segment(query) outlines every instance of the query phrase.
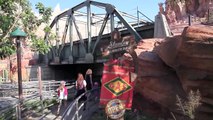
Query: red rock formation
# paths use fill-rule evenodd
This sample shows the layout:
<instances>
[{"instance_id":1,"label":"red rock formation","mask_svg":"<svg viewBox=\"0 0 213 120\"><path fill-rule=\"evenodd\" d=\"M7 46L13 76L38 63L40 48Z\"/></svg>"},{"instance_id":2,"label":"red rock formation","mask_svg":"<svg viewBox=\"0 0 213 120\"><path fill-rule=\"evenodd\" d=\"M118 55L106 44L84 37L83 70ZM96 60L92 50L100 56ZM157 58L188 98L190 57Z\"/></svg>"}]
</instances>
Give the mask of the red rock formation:
<instances>
[{"instance_id":1,"label":"red rock formation","mask_svg":"<svg viewBox=\"0 0 213 120\"><path fill-rule=\"evenodd\" d=\"M168 21L171 21L170 17L168 17L172 15L168 13L172 13L172 10L175 14L175 18L177 21L181 21L187 19L187 16L188 14L193 15L197 17L198 17L202 18L206 16L209 6L209 4L210 0L179 0L175 1L171 0L166 0L165 5L166 8L165 11L167 18Z\"/></svg>"},{"instance_id":2,"label":"red rock formation","mask_svg":"<svg viewBox=\"0 0 213 120\"><path fill-rule=\"evenodd\" d=\"M38 56L32 51L31 50L29 47L24 44L24 43L23 41L22 48L22 59L21 57L22 65L21 64L22 72L22 77L23 81L25 81L29 80L31 76L30 75L30 70L29 70L32 65L34 65L38 64ZM3 67L0 67L0 73L3 69L4 70L8 71L9 75L9 80L10 78L11 82L17 82L18 78L17 67L17 59L16 54L14 54L9 57L3 60L0 60L0 64L1 63ZM2 76L1 72L0 74L0 78Z\"/></svg>"},{"instance_id":3,"label":"red rock formation","mask_svg":"<svg viewBox=\"0 0 213 120\"><path fill-rule=\"evenodd\" d=\"M149 40L145 40L138 45L136 50L135 50L138 56L138 78L136 82L135 91L136 98L134 98L135 103L134 106L141 106L137 109L143 109L141 110L150 113L155 116L160 117L158 116L165 117L162 113L168 114L168 108L172 108L171 111L177 111L176 106L175 108L176 95L179 95L184 96L184 92L180 83L174 71L164 64L164 63L160 58L153 50L153 49L158 42L163 40L159 39L147 39ZM140 101L136 100L140 99Z\"/></svg>"},{"instance_id":4,"label":"red rock formation","mask_svg":"<svg viewBox=\"0 0 213 120\"><path fill-rule=\"evenodd\" d=\"M206 14L208 10L209 6L209 4L210 0L198 0L199 7L198 8L196 11L196 15L199 17L205 17Z\"/></svg>"},{"instance_id":5,"label":"red rock formation","mask_svg":"<svg viewBox=\"0 0 213 120\"><path fill-rule=\"evenodd\" d=\"M159 116L165 115L161 113L166 113L169 115L168 111L171 111L175 113L181 113L176 105L176 95L180 95L181 97L185 99L187 93L191 90L200 90L202 99L201 102L201 106L197 110L197 119L201 120L212 120L213 118L213 56L213 29L209 27L193 26L189 27L186 27L183 32L182 35L169 38L162 40L157 39L145 40L140 43L135 51L136 51L138 58L138 64L139 68L138 73L138 78L136 82L135 88L134 105L143 111Z\"/></svg>"},{"instance_id":6,"label":"red rock formation","mask_svg":"<svg viewBox=\"0 0 213 120\"><path fill-rule=\"evenodd\" d=\"M175 24L177 22L176 19L176 13L170 8L172 7L167 7L165 13L167 20L169 24Z\"/></svg>"}]
</instances>

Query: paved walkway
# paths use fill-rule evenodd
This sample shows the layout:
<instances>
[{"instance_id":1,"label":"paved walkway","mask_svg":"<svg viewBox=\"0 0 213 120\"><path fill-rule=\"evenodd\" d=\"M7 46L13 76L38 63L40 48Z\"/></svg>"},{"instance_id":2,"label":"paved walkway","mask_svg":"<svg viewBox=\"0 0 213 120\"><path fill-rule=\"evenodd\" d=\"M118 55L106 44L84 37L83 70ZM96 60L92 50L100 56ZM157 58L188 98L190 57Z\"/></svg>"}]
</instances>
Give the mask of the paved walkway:
<instances>
[{"instance_id":1,"label":"paved walkway","mask_svg":"<svg viewBox=\"0 0 213 120\"><path fill-rule=\"evenodd\" d=\"M58 104L52 106L45 110L44 111L42 116L40 115L34 115L29 118L28 116L27 120L61 120L62 116L67 108L72 106L74 99L73 101L74 96L71 96L69 100L68 100L66 105L64 104L62 104L59 115L57 115ZM78 114L79 120L89 120L95 111L97 111L99 106L99 98L95 99L97 98L93 95L95 94L90 94L87 98L86 108L84 111L84 106L83 102L78 103L79 111L78 109ZM67 115L65 117L67 120L71 118L76 112L76 106L74 105L72 109L68 110ZM101 93L97 93L99 94ZM99 96L101 95L97 95ZM81 106L83 107L80 107Z\"/></svg>"},{"instance_id":2,"label":"paved walkway","mask_svg":"<svg viewBox=\"0 0 213 120\"><path fill-rule=\"evenodd\" d=\"M66 109L69 105L70 104L72 104L72 100L68 100L67 103L67 105L62 105L60 111L59 115L57 115L58 104L52 106L48 109L44 110L44 114L43 115L38 117L34 116L27 118L27 120L61 120L61 117Z\"/></svg>"},{"instance_id":3,"label":"paved walkway","mask_svg":"<svg viewBox=\"0 0 213 120\"><path fill-rule=\"evenodd\" d=\"M70 101L67 101L67 105L62 105L60 111L59 115L57 115L58 104L55 105L50 107L49 109L44 110L44 114L41 116L32 116L27 118L27 120L61 120L63 114L69 105L70 105L74 102L72 100L68 100ZM79 115L81 119L84 118L86 118L83 120L89 120L94 112L98 110L99 101L98 103L98 101L90 100L87 102L86 108L84 111L83 108L79 110ZM71 118L75 112L76 111L75 107L74 108L71 112L66 118ZM81 103L78 105L80 106L83 104Z\"/></svg>"},{"instance_id":4,"label":"paved walkway","mask_svg":"<svg viewBox=\"0 0 213 120\"><path fill-rule=\"evenodd\" d=\"M87 109L84 109L84 105L81 101L81 104L80 102L78 106L80 107L81 105L81 107L78 111L78 119L81 120L90 120L90 119L94 113L94 112L98 110L99 103L99 99L98 101L91 100L90 99L87 103L85 108ZM76 111L76 107L74 105L74 107L68 114L65 118L67 120L73 117ZM75 114L75 119L73 120L77 120L77 116Z\"/></svg>"}]
</instances>

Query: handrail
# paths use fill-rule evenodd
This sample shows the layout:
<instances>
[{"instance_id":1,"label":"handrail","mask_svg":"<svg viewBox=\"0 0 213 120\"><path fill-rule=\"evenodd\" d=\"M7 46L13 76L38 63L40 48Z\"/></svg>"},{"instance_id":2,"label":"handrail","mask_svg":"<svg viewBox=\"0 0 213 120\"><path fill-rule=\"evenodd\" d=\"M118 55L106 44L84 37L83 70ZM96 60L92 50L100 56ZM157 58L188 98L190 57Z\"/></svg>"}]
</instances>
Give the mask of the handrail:
<instances>
[{"instance_id":1,"label":"handrail","mask_svg":"<svg viewBox=\"0 0 213 120\"><path fill-rule=\"evenodd\" d=\"M70 120L74 120L74 119L76 116L78 120L79 120L79 114L78 113L79 111L85 104L86 103L90 100L89 97L91 96L92 92L97 91L98 90L99 92L100 88L97 88L87 91L86 92L82 94L73 101L67 108L63 114L61 120L69 120L67 118L68 116ZM79 106L78 105L78 101L84 96L86 95L88 97L86 101L82 102L84 103ZM72 117L69 117L70 114L73 109L75 109L75 106L77 110L75 112ZM90 94L90 95L87 94L91 93Z\"/></svg>"}]
</instances>

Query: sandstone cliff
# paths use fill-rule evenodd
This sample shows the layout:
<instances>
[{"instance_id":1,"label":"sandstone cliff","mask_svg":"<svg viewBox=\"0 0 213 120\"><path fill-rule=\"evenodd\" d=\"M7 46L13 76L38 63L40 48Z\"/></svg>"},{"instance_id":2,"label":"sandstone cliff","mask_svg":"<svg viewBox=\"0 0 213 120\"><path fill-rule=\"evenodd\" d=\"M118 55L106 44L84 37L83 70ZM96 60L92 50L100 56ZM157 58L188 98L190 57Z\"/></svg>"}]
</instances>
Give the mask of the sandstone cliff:
<instances>
[{"instance_id":1,"label":"sandstone cliff","mask_svg":"<svg viewBox=\"0 0 213 120\"><path fill-rule=\"evenodd\" d=\"M186 21L189 14L194 16L197 17L202 18L207 17L207 12L210 5L210 0L166 0L165 3L165 10L164 12L166 16L169 23L173 23L179 21Z\"/></svg>"},{"instance_id":2,"label":"sandstone cliff","mask_svg":"<svg viewBox=\"0 0 213 120\"><path fill-rule=\"evenodd\" d=\"M212 28L208 27L202 27L200 26L196 27L192 26L190 27L186 27L183 32L182 35L169 38L167 38L164 40L157 39L153 39L145 40L138 45L136 51L138 58L138 64L139 68L138 73L138 79L136 80L134 100L134 106L143 111L149 113L158 117L168 117L172 111L177 116L181 114L181 112L176 105L176 95L179 95L182 99L186 99L186 94L191 90L200 90L202 99L201 102L201 106L197 110L196 116L199 120L203 119L208 120L213 119L213 87L212 89L213 81L213 32Z\"/></svg>"}]
</instances>

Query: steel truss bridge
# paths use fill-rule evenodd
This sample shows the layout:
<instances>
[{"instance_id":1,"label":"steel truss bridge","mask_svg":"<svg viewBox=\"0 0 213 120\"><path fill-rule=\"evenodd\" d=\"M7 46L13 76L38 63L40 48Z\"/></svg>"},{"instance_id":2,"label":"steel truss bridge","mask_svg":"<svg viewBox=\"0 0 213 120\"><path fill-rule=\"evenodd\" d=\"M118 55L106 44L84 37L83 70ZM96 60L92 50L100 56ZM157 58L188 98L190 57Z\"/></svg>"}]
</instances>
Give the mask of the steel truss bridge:
<instances>
[{"instance_id":1,"label":"steel truss bridge","mask_svg":"<svg viewBox=\"0 0 213 120\"><path fill-rule=\"evenodd\" d=\"M131 35L135 37L135 42L139 42L142 38L152 38L154 33L154 22L146 16L141 12L137 10L137 17L127 13L123 12L117 10L115 6L107 3L96 2L96 1L87 0L71 8L56 16L50 25L51 30L52 28L52 33L46 33L45 38L48 44L50 44L54 46L51 51L45 58L45 62L52 65L68 64L91 63L99 63L104 62L105 58L104 59L103 53L107 48L110 43L111 39L111 33L116 29L121 32L122 37ZM55 38L51 38L51 36L55 35Z\"/></svg>"}]
</instances>

